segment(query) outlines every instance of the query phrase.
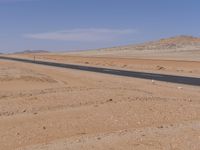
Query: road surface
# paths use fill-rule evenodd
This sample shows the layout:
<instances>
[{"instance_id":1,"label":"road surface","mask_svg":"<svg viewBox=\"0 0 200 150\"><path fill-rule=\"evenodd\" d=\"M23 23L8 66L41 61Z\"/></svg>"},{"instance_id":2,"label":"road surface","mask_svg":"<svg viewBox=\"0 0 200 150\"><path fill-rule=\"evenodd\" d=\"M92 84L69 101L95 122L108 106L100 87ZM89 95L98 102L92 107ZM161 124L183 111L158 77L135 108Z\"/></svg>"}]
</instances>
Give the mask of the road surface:
<instances>
[{"instance_id":1,"label":"road surface","mask_svg":"<svg viewBox=\"0 0 200 150\"><path fill-rule=\"evenodd\" d=\"M68 64L52 62L40 61L31 60L27 59L15 58L10 57L0 56L0 59L6 60L17 61L28 63L30 63L44 65L58 67L66 68L70 69L74 69L78 70L94 72L108 74L116 75L121 76L132 77L137 78L154 80L167 82L174 83L190 85L196 86L200 86L200 78L194 77L180 76L174 75L170 75L154 73L141 72L133 71L120 70L116 69L103 68L97 67L93 67L77 65Z\"/></svg>"}]
</instances>

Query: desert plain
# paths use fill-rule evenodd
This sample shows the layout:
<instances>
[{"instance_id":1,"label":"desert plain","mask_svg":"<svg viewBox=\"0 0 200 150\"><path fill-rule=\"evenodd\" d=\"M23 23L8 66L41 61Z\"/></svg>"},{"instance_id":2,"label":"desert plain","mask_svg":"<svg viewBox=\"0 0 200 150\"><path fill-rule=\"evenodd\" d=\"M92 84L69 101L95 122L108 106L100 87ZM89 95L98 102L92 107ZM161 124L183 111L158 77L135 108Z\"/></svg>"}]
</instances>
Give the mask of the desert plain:
<instances>
[{"instance_id":1,"label":"desert plain","mask_svg":"<svg viewBox=\"0 0 200 150\"><path fill-rule=\"evenodd\" d=\"M196 86L126 77L83 71L32 64L13 61L0 60L0 150L110 150L200 150L200 87ZM191 37L179 37L157 42L153 44L153 48L149 48L151 44L142 45L139 50L133 50L129 47L123 48L101 50L81 52L61 53L36 53L10 54L5 56L13 57L40 60L82 65L148 72L194 77L200 78L200 51L198 47L199 40ZM178 44L174 48L174 42Z\"/></svg>"}]
</instances>

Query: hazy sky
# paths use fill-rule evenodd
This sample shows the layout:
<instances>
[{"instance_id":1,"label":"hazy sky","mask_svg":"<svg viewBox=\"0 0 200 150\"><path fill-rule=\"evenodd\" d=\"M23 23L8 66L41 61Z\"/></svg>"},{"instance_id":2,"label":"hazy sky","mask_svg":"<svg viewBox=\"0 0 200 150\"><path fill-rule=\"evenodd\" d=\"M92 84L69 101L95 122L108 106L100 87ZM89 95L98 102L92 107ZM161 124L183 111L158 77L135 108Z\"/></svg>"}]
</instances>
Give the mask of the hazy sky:
<instances>
[{"instance_id":1,"label":"hazy sky","mask_svg":"<svg viewBox=\"0 0 200 150\"><path fill-rule=\"evenodd\" d=\"M70 50L88 49L113 46L130 44L166 37L177 35L187 35L200 36L200 1L198 0L0 0L0 52L4 52L19 51L29 49L55 50L59 51Z\"/></svg>"}]
</instances>

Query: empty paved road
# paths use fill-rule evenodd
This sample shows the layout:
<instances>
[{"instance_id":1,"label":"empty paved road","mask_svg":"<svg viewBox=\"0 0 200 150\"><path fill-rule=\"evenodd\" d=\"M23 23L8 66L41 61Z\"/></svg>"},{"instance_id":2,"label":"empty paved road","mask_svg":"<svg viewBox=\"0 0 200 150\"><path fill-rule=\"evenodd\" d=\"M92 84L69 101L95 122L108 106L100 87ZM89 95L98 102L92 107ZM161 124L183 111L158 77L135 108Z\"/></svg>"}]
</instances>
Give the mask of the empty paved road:
<instances>
[{"instance_id":1,"label":"empty paved road","mask_svg":"<svg viewBox=\"0 0 200 150\"><path fill-rule=\"evenodd\" d=\"M0 59L8 60L17 61L28 63L38 64L50 66L66 68L71 69L73 69L85 71L96 72L100 73L116 75L121 76L131 77L145 79L149 79L153 80L169 82L174 83L190 85L196 86L200 86L200 78L194 77L179 76L173 75L169 75L153 73L139 72L133 71L129 71L114 69L105 68L93 67L77 65L68 64L51 62L40 61L36 61L27 59L15 58L0 56Z\"/></svg>"}]
</instances>

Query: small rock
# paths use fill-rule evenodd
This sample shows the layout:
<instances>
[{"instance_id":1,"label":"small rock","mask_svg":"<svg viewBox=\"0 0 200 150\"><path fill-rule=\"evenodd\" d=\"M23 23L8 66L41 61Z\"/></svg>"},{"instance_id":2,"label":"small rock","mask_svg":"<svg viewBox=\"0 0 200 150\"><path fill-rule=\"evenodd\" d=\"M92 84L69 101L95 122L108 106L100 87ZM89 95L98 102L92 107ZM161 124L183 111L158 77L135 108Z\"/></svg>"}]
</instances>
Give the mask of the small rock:
<instances>
[{"instance_id":1,"label":"small rock","mask_svg":"<svg viewBox=\"0 0 200 150\"><path fill-rule=\"evenodd\" d=\"M156 69L159 70L164 70L166 69L162 66L156 66Z\"/></svg>"},{"instance_id":2,"label":"small rock","mask_svg":"<svg viewBox=\"0 0 200 150\"><path fill-rule=\"evenodd\" d=\"M157 128L164 128L162 125Z\"/></svg>"},{"instance_id":3,"label":"small rock","mask_svg":"<svg viewBox=\"0 0 200 150\"><path fill-rule=\"evenodd\" d=\"M106 101L109 102L113 101L113 99L109 99L109 100Z\"/></svg>"},{"instance_id":4,"label":"small rock","mask_svg":"<svg viewBox=\"0 0 200 150\"><path fill-rule=\"evenodd\" d=\"M153 80L151 80L152 84L154 84L156 82Z\"/></svg>"},{"instance_id":5,"label":"small rock","mask_svg":"<svg viewBox=\"0 0 200 150\"><path fill-rule=\"evenodd\" d=\"M101 140L101 137L97 137L97 140Z\"/></svg>"},{"instance_id":6,"label":"small rock","mask_svg":"<svg viewBox=\"0 0 200 150\"><path fill-rule=\"evenodd\" d=\"M94 104L94 107L98 107L97 103L95 106Z\"/></svg>"},{"instance_id":7,"label":"small rock","mask_svg":"<svg viewBox=\"0 0 200 150\"><path fill-rule=\"evenodd\" d=\"M184 89L182 87L178 87L178 89Z\"/></svg>"}]
</instances>

